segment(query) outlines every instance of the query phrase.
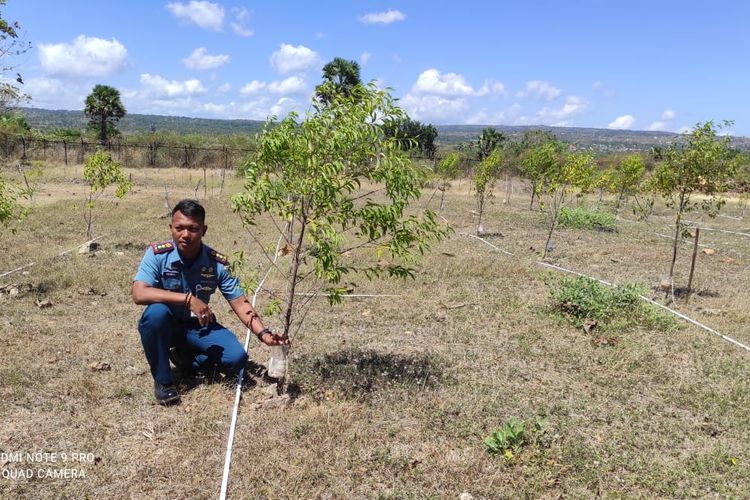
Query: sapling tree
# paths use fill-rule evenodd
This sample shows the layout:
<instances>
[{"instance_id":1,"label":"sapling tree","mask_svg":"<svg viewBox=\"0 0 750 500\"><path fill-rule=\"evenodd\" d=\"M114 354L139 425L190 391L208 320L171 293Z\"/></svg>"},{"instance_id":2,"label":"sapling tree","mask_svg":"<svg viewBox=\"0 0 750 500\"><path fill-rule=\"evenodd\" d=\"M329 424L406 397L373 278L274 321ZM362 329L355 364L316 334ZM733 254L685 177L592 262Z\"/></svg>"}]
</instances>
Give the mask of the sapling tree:
<instances>
[{"instance_id":1,"label":"sapling tree","mask_svg":"<svg viewBox=\"0 0 750 500\"><path fill-rule=\"evenodd\" d=\"M729 146L730 136L719 137L718 132L733 122L725 121L717 126L711 121L696 124L683 143L674 143L664 152L664 160L656 167L650 180L654 190L663 197L667 206L675 211L673 248L668 279L672 288L679 241L690 233L683 219L684 214L700 209L710 217L715 217L725 202L719 195L726 187L737 167L736 156ZM702 196L695 197L696 193Z\"/></svg>"},{"instance_id":2,"label":"sapling tree","mask_svg":"<svg viewBox=\"0 0 750 500\"><path fill-rule=\"evenodd\" d=\"M32 193L30 188L24 188L0 175L0 229L6 228L10 226L12 231L16 229L11 225L24 219L28 214L28 208L23 206L22 200L30 198Z\"/></svg>"},{"instance_id":3,"label":"sapling tree","mask_svg":"<svg viewBox=\"0 0 750 500\"><path fill-rule=\"evenodd\" d=\"M496 148L478 164L475 168L473 180L477 201L477 205L478 219L476 232L480 235L483 231L482 220L487 201L492 197L493 188L501 169L502 161L502 153L500 149Z\"/></svg>"},{"instance_id":4,"label":"sapling tree","mask_svg":"<svg viewBox=\"0 0 750 500\"><path fill-rule=\"evenodd\" d=\"M542 173L547 168L538 156L529 160L530 155L538 155L539 150L539 146L550 143L554 145L557 150L561 150L562 145L551 132L542 130L532 130L524 133L520 140L514 148L518 157L516 161L518 172L529 181L531 185L531 192L529 210L532 210L535 198L538 192L537 185L542 179Z\"/></svg>"},{"instance_id":5,"label":"sapling tree","mask_svg":"<svg viewBox=\"0 0 750 500\"><path fill-rule=\"evenodd\" d=\"M618 215L621 204L629 196L635 193L645 174L645 163L640 155L635 154L626 156L619 162L610 179L610 184L612 192L616 195L615 211Z\"/></svg>"},{"instance_id":6,"label":"sapling tree","mask_svg":"<svg viewBox=\"0 0 750 500\"><path fill-rule=\"evenodd\" d=\"M540 199L540 206L548 226L548 232L543 254L543 260L551 249L552 236L562 210L569 198L570 191L576 188L581 189L591 185L596 171L596 162L591 154L583 152L564 152L558 143L548 142L532 149L526 160L529 165L538 175L536 186L537 192Z\"/></svg>"},{"instance_id":7,"label":"sapling tree","mask_svg":"<svg viewBox=\"0 0 750 500\"><path fill-rule=\"evenodd\" d=\"M439 209L439 213L442 213L444 206L444 199L445 193L450 187L450 181L457 178L460 173L460 165L461 155L457 152L454 151L449 153L439 161L435 168L435 174L438 179L440 184L438 188L441 192Z\"/></svg>"},{"instance_id":8,"label":"sapling tree","mask_svg":"<svg viewBox=\"0 0 750 500\"><path fill-rule=\"evenodd\" d=\"M84 210L84 217L87 227L87 235L88 239L93 239L93 218L95 205L100 196L111 186L115 186L114 195L118 198L123 198L131 188L132 184L126 177L119 163L113 160L109 154L102 149L98 149L95 153L88 157L84 165L83 176L89 187Z\"/></svg>"},{"instance_id":9,"label":"sapling tree","mask_svg":"<svg viewBox=\"0 0 750 500\"><path fill-rule=\"evenodd\" d=\"M439 225L433 212L408 210L411 203L419 198L426 173L411 163L394 138L384 134L383 123L403 118L404 114L395 104L390 94L371 85L355 85L348 94L336 93L325 87L318 91L333 97L328 101L316 100L302 121L294 112L278 123L269 122L260 137L256 156L245 164L245 189L232 197L232 206L251 231L260 218L270 217L282 240L281 252L289 262L289 270L284 272L286 287L284 302L279 301L285 335L292 335L293 323L298 330L304 317L295 300L297 292L325 292L331 304L338 303L352 282L345 282L348 275L363 275L368 278L390 276L402 278L413 277L415 264L421 254L447 235L449 230Z\"/></svg>"}]
</instances>

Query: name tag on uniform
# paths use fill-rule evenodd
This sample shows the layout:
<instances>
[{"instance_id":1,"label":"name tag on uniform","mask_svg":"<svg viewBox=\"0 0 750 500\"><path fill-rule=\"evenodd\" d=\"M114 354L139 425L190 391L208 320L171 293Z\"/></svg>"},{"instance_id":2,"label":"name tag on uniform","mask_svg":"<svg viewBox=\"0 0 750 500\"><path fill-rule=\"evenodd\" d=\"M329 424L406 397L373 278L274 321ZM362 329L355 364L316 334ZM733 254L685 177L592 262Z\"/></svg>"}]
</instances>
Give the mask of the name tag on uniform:
<instances>
[{"instance_id":1,"label":"name tag on uniform","mask_svg":"<svg viewBox=\"0 0 750 500\"><path fill-rule=\"evenodd\" d=\"M179 279L180 275L181 274L177 271L173 271L165 270L163 273L163 277L166 279Z\"/></svg>"}]
</instances>

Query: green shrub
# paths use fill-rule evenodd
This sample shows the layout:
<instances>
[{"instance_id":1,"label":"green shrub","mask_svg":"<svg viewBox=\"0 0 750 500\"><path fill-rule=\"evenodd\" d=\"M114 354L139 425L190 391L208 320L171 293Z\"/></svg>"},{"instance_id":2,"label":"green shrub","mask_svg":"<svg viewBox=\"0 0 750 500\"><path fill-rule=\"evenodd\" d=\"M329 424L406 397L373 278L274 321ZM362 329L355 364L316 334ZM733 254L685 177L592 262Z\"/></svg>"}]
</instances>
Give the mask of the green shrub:
<instances>
[{"instance_id":1,"label":"green shrub","mask_svg":"<svg viewBox=\"0 0 750 500\"><path fill-rule=\"evenodd\" d=\"M664 331L676 328L678 324L674 317L666 314L642 300L640 296L645 290L638 284L625 284L614 287L609 287L592 278L584 277L571 278L550 276L547 282L555 311L561 314L577 327L582 327L588 321L595 321L597 330L612 331L625 330L640 326L653 330Z\"/></svg>"},{"instance_id":2,"label":"green shrub","mask_svg":"<svg viewBox=\"0 0 750 500\"><path fill-rule=\"evenodd\" d=\"M506 460L512 460L517 453L526 445L531 441L531 437L526 428L528 421L521 420L517 420L512 416L501 428L497 429L483 440L488 452L493 455L503 455ZM542 433L547 422L547 418L536 417L533 426L533 432L538 434Z\"/></svg>"},{"instance_id":3,"label":"green shrub","mask_svg":"<svg viewBox=\"0 0 750 500\"><path fill-rule=\"evenodd\" d=\"M611 232L616 231L616 219L614 215L606 212L579 207L573 208L563 207L560 213L559 220L559 226L576 229L584 229Z\"/></svg>"}]
</instances>

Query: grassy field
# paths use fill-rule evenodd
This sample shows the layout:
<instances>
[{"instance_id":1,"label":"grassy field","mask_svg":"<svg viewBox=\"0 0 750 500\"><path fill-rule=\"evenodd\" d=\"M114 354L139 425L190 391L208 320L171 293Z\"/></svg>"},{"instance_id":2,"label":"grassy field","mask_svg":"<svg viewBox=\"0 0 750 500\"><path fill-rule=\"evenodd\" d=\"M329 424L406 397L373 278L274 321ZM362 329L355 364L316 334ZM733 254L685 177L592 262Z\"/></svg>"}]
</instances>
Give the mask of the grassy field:
<instances>
[{"instance_id":1,"label":"grassy field","mask_svg":"<svg viewBox=\"0 0 750 500\"><path fill-rule=\"evenodd\" d=\"M474 201L464 180L448 191L444 215L456 232L424 259L413 282L357 280L360 294L397 294L399 298L351 298L335 308L318 298L291 350L292 402L284 408L268 407L270 385L261 375L269 352L253 339L249 380L241 404L229 490L230 498L457 498L464 492L476 498L537 497L744 497L750 489L749 353L701 329L687 325L658 331L638 325L611 333L615 341L603 342L555 313L546 283L560 274L537 265L547 234L540 214L528 210L528 193L516 192L504 206L501 192L493 199L484 222L486 241L514 255L507 255L474 238ZM4 358L0 368L0 471L0 498L212 498L218 496L234 395L233 388L217 382L182 388L183 404L165 408L154 404L151 379L135 325L143 309L130 299L131 280L147 244L168 239L165 203L197 195L208 208L206 243L227 254L244 249L260 272L266 268L256 244L230 209L227 196L242 186L229 175L220 194L220 172L209 172L209 188L194 189L203 172L172 169L130 171L135 188L124 200L101 199L94 222L100 248L93 253L57 255L86 241L80 168L46 167L28 219L14 235L6 230L0 243L0 274L32 262L33 266L0 278L0 344ZM668 270L670 253L669 211L660 205L648 222L619 221L615 232L560 229L548 262L616 283L641 283L649 296L663 301L663 293L654 290ZM675 308L744 343L750 343L748 325L750 238L725 232L702 231L702 242L716 253L699 253L695 282L698 292ZM488 453L482 440L513 417L531 422L546 416L546 424L508 459ZM746 231L746 220L722 217L700 224L729 231ZM678 259L677 285L686 285L692 246L684 244ZM244 340L244 331L218 296L217 315ZM439 198L428 189L418 205L436 208ZM25 453L58 453L31 463ZM275 243L260 225L260 236L267 245ZM732 201L722 213L737 215ZM258 306L262 308L269 295L261 293ZM269 290L282 286L271 277ZM17 477L28 468L33 478Z\"/></svg>"}]
</instances>

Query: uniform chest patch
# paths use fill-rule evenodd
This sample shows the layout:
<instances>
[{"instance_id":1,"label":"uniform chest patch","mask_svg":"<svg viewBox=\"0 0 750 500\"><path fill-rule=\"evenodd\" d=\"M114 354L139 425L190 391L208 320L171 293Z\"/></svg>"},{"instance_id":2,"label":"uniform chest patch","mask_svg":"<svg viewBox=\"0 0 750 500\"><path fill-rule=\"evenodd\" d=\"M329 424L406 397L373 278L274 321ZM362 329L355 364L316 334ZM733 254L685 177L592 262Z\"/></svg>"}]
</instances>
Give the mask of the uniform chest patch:
<instances>
[{"instance_id":1,"label":"uniform chest patch","mask_svg":"<svg viewBox=\"0 0 750 500\"><path fill-rule=\"evenodd\" d=\"M215 279L215 272L213 267L207 266L202 266L200 272L200 276L205 280L211 280Z\"/></svg>"}]
</instances>

